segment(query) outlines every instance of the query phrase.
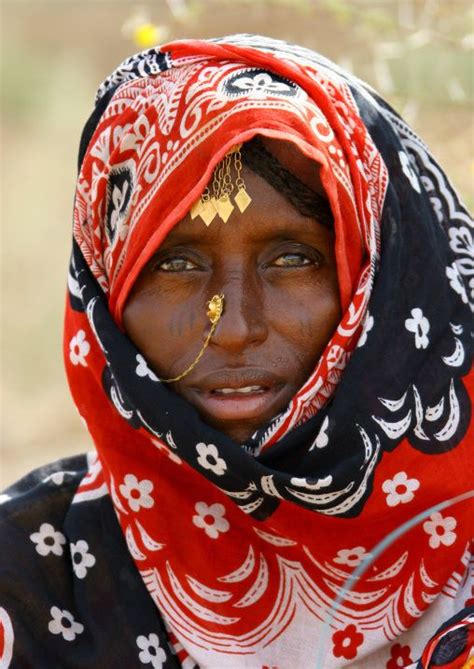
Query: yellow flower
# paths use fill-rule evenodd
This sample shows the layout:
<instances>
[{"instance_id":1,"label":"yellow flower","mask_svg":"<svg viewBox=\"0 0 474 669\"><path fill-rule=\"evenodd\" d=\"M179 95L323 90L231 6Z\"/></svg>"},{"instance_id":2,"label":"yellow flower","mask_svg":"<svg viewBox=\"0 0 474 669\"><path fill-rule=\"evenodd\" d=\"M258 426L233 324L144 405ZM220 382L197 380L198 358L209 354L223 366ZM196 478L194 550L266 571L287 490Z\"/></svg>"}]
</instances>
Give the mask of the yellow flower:
<instances>
[{"instance_id":1,"label":"yellow flower","mask_svg":"<svg viewBox=\"0 0 474 669\"><path fill-rule=\"evenodd\" d=\"M138 47L143 49L152 47L156 45L166 37L168 32L166 27L156 25L150 22L144 22L146 23L141 23L136 26L133 31L133 40Z\"/></svg>"}]
</instances>

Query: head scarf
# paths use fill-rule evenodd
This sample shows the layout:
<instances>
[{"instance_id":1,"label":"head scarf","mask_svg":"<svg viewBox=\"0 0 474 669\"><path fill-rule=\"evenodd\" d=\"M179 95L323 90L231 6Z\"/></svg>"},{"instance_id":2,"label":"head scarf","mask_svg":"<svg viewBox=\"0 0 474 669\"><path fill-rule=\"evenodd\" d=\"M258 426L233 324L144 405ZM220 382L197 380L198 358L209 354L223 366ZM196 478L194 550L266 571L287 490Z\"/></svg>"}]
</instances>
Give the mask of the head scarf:
<instances>
[{"instance_id":1,"label":"head scarf","mask_svg":"<svg viewBox=\"0 0 474 669\"><path fill-rule=\"evenodd\" d=\"M436 660L437 639L458 637L451 657L467 659L470 630L465 610L438 632L438 625L464 609L471 594L465 581L472 534L472 430L470 404L473 289L472 222L443 173L420 139L373 90L312 51L259 37L237 36L218 40L176 42L129 57L99 88L94 112L83 133L74 214L74 237L65 325L65 360L73 398L95 442L99 457L76 493L84 499L108 491L135 564L171 636L189 659L204 667L344 667L409 667L419 658L423 668ZM168 233L199 197L217 164L232 147L258 134L287 141L321 165L320 176L333 212L342 319L311 375L284 411L242 446L204 423L195 409L162 383L123 331L120 317L136 277Z\"/></svg>"}]
</instances>

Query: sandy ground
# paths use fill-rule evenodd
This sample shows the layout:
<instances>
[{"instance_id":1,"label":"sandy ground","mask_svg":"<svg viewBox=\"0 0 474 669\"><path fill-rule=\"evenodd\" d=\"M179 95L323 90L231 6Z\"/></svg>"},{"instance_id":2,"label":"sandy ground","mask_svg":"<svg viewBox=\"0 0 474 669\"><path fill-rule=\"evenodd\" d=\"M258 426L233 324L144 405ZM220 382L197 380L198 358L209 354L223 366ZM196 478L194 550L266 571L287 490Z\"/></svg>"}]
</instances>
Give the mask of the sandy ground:
<instances>
[{"instance_id":1,"label":"sandy ground","mask_svg":"<svg viewBox=\"0 0 474 669\"><path fill-rule=\"evenodd\" d=\"M8 484L32 468L56 458L93 447L71 401L62 366L61 327L71 230L70 226L77 148L81 129L91 109L95 88L112 68L138 48L121 34L121 28L132 11L132 2L27 2L5 2L2 7L2 219L3 225L2 248L2 381L3 385L0 488ZM365 9L355 27L323 8L328 4L314 2L312 11L299 11L300 2L291 7L269 3L247 3L201 2L202 12L181 23L171 17L164 1L148 5L152 20L167 22L170 38L189 36L204 37L235 32L258 32L304 44L353 67L374 86L381 87L395 106L409 117L463 195L472 205L473 155L472 96L466 66L466 54L453 35L459 26L444 28L453 32L450 38L418 51L409 45L407 36L417 32L417 20L427 21L418 10L424 3L413 3L412 28L391 24L382 28L372 24L367 13L386 4L374 2L352 3ZM388 52L390 41L398 43L399 57L379 64L378 55ZM456 3L458 12L468 12L468 3ZM409 20L394 13L392 19ZM436 16L438 29L443 17Z\"/></svg>"}]
</instances>

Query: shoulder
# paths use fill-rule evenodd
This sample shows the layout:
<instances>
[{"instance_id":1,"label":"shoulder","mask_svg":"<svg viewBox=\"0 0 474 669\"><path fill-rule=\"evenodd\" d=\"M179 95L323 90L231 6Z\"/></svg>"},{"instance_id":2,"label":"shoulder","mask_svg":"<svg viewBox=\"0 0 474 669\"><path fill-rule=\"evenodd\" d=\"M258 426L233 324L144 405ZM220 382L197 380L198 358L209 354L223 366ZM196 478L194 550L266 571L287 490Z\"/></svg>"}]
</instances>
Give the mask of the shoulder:
<instances>
[{"instance_id":1,"label":"shoulder","mask_svg":"<svg viewBox=\"0 0 474 669\"><path fill-rule=\"evenodd\" d=\"M0 629L4 638L4 647L0 654L0 666L10 666L14 637L17 650L11 666L34 666L28 662L34 657L38 667L57 666L49 655L43 638L48 624L47 611L43 611L41 603L51 596L55 601L70 578L69 558L64 527L71 501L80 482L87 471L87 456L81 455L60 460L36 469L0 493L0 602Z\"/></svg>"},{"instance_id":2,"label":"shoulder","mask_svg":"<svg viewBox=\"0 0 474 669\"><path fill-rule=\"evenodd\" d=\"M96 458L81 456L59 461L34 471L6 490L0 510L0 639L4 638L3 649L0 641L0 667L47 669L52 667L102 669L110 667L135 667L138 663L137 638L161 626L156 608L130 555L108 493L94 479L94 473L100 470ZM87 476L90 488L82 490Z\"/></svg>"},{"instance_id":3,"label":"shoulder","mask_svg":"<svg viewBox=\"0 0 474 669\"><path fill-rule=\"evenodd\" d=\"M7 537L9 530L34 528L39 521L46 519L60 521L67 511L73 496L81 480L87 472L87 455L80 455L59 460L36 469L31 472L9 487L0 494L0 531L4 541Z\"/></svg>"},{"instance_id":4,"label":"shoulder","mask_svg":"<svg viewBox=\"0 0 474 669\"><path fill-rule=\"evenodd\" d=\"M0 540L2 547L0 554L0 591L11 586L18 579L34 573L36 567L35 556L53 554L62 555L65 542L64 533L65 520L77 487L87 471L87 457L82 455L60 460L36 469L6 489L0 496Z\"/></svg>"}]
</instances>

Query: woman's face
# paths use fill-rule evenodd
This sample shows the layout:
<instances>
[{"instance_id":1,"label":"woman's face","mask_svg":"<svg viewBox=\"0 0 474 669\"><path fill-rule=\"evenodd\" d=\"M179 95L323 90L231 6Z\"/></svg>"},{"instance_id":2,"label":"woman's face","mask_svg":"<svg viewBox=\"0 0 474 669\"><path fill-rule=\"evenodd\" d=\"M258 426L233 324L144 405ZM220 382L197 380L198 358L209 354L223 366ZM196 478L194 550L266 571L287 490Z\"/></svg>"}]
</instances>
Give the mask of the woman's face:
<instances>
[{"instance_id":1,"label":"woman's face","mask_svg":"<svg viewBox=\"0 0 474 669\"><path fill-rule=\"evenodd\" d=\"M310 218L304 217L279 193L263 179L244 167L243 174L252 202L243 214L235 209L226 224L216 217L208 228L199 217L193 220L188 216L177 224L137 279L124 310L123 322L127 333L161 378L172 378L184 371L195 359L209 330L206 304L213 295L223 293L225 297L224 312L202 358L190 374L170 387L197 408L206 422L238 442L245 442L257 429L283 410L308 377L340 320L340 306L334 248L334 233Z\"/></svg>"}]
</instances>

